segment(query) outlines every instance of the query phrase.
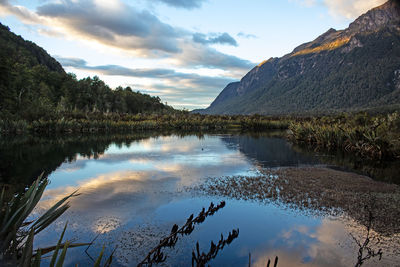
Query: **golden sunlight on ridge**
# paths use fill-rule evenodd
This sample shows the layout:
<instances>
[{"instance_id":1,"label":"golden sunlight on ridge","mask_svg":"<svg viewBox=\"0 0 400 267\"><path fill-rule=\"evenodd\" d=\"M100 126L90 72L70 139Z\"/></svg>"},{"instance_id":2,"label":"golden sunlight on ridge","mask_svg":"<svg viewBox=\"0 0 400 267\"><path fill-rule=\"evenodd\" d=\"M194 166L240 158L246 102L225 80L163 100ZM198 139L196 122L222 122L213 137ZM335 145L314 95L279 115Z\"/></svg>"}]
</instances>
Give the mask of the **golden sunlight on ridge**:
<instances>
[{"instance_id":1,"label":"golden sunlight on ridge","mask_svg":"<svg viewBox=\"0 0 400 267\"><path fill-rule=\"evenodd\" d=\"M342 46L346 44L350 41L350 37L345 37L347 38L341 38L337 40L327 43L321 45L313 48L306 48L295 53L290 56L292 57L300 55L303 55L315 53L319 53L323 51L328 51L333 50Z\"/></svg>"}]
</instances>

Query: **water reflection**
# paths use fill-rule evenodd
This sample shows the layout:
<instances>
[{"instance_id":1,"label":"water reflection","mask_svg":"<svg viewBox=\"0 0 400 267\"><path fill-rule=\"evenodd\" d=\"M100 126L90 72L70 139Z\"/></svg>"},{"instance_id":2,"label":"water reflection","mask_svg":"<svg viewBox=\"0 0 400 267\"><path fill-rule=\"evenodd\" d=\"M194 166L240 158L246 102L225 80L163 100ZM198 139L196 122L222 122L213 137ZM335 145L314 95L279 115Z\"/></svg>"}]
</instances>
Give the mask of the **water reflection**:
<instances>
[{"instance_id":1,"label":"water reflection","mask_svg":"<svg viewBox=\"0 0 400 267\"><path fill-rule=\"evenodd\" d=\"M129 156L135 161L145 160L161 151L166 154L175 151L181 152L184 161L188 155L184 152L194 152L194 149L202 150L201 144L204 140L204 134L198 133L145 132L141 133L118 135L102 135L56 136L40 137L36 136L4 137L0 138L0 183L16 185L23 187L29 185L43 172L47 175L61 168L67 171L72 171L83 167L94 159L103 159L103 162L118 162ZM266 133L252 133L228 135L219 135L220 140L224 143L227 148L238 152L242 157L246 157L255 165L263 167L298 166L305 165L326 164L336 166L346 170L359 172L379 180L400 184L400 166L399 162L386 162L366 161L339 152L335 154L311 151L306 147L292 146L282 138L286 132L268 132ZM198 139L200 145L195 148L187 142L176 147L174 138L168 142L164 139L162 143L151 142L151 138L172 136L171 134L177 137L191 136ZM213 154L202 153L203 160L214 161ZM136 157L131 154L145 155L145 158Z\"/></svg>"},{"instance_id":2,"label":"water reflection","mask_svg":"<svg viewBox=\"0 0 400 267\"><path fill-rule=\"evenodd\" d=\"M316 151L306 146L301 146L295 145L291 147L293 150L306 155L311 156L317 159L320 163L328 165L333 168L339 169L356 173L368 176L374 179L379 181L383 181L387 183L392 183L400 185L400 160L386 161L380 161L368 159L364 159L357 156L340 151L326 152L328 151Z\"/></svg>"},{"instance_id":3,"label":"water reflection","mask_svg":"<svg viewBox=\"0 0 400 267\"><path fill-rule=\"evenodd\" d=\"M84 136L50 136L46 137L34 136L8 137L2 137L0 141L0 179L2 183L30 185L38 176L43 171L47 174L51 173L59 167L64 162L73 162L78 158L97 159L112 143L119 147L125 144L130 144L159 134L151 133L144 134L124 135Z\"/></svg>"},{"instance_id":4,"label":"water reflection","mask_svg":"<svg viewBox=\"0 0 400 267\"><path fill-rule=\"evenodd\" d=\"M272 137L265 138L265 136L252 137L252 136L243 135L241 136L224 136L220 139L225 142L228 147L236 148L247 157L256 161L261 166L265 168L272 168L286 166L290 166L313 165L320 164L320 160L312 155L305 154L299 151L293 150L292 146L286 140L281 137L272 136Z\"/></svg>"},{"instance_id":5,"label":"water reflection","mask_svg":"<svg viewBox=\"0 0 400 267\"><path fill-rule=\"evenodd\" d=\"M312 168L285 168L274 170L262 170L263 175L250 177L244 176L232 176L220 178L210 178L204 183L194 188L195 191L203 192L207 195L218 195L243 200L254 200L264 203L275 202L291 208L309 212L313 214L331 214L336 215L345 213L362 224L367 226L370 222L369 212L373 212L374 220L373 229L382 234L389 235L400 232L398 221L400 217L400 186L375 181L365 176L318 167Z\"/></svg>"},{"instance_id":6,"label":"water reflection","mask_svg":"<svg viewBox=\"0 0 400 267\"><path fill-rule=\"evenodd\" d=\"M315 227L310 227L307 225L297 225L290 229L281 232L276 239L269 242L268 246L259 249L254 253L255 259L254 266L265 266L265 263L271 255L279 255L279 266L302 266L306 267L323 266L354 266L357 261L357 254L358 246L348 238L350 234L365 238L365 228L361 226L353 220L346 218L323 218L319 226ZM378 257L364 262L363 266L395 266L399 258L390 252L391 249L398 249L398 243L397 246L390 248L383 248L388 252L380 261ZM381 244L372 244L374 249L385 246ZM383 242L389 241L384 238Z\"/></svg>"},{"instance_id":7,"label":"water reflection","mask_svg":"<svg viewBox=\"0 0 400 267\"><path fill-rule=\"evenodd\" d=\"M283 138L286 132L277 131L268 133L254 133L250 135L237 135L220 137L229 147L236 148L250 159L254 160L254 162L264 168L287 167L292 166L323 165L342 170L354 172L368 176L380 181L384 181L390 183L400 184L400 161L378 161L363 159L354 155L348 154L341 151L316 151L306 146L292 145Z\"/></svg>"},{"instance_id":8,"label":"water reflection","mask_svg":"<svg viewBox=\"0 0 400 267\"><path fill-rule=\"evenodd\" d=\"M51 182L35 214L41 213L58 199L79 188L81 195L71 201L71 209L46 231L40 234L35 242L35 246L54 245L59 237L53 233L60 233L65 222L70 221L65 238L88 242L98 235L99 237L89 251L91 255L97 255L105 243L109 255L116 246L114 265L119 266L130 266L136 264L169 233L174 224L183 225L188 214L196 213L211 202L222 201L221 196L199 195L186 189L204 182L207 177L246 176L257 176L266 168L289 166L312 166L324 164L321 155L305 152L293 147L275 134L239 135L185 135L148 133L138 135L56 138L47 139L31 137L24 140L2 140L0 144L0 170L2 182L28 184L44 169ZM190 266L193 251L199 241L199 250L208 253L211 241L217 242L221 233L227 233L233 229L240 228L240 236L208 263L213 266L244 266L248 264L248 254L252 253L253 265L265 266L269 258L279 257L279 266L347 266L353 264L357 250L349 237L346 218L309 215L278 205L274 202L261 204L252 200L237 200L228 198L226 207L215 216L209 218L190 235L169 252L165 266ZM81 249L70 250L67 264L72 266L78 262L84 266L92 263ZM354 221L356 227L350 231L362 233L362 224ZM299 198L304 198L304 194L296 193ZM399 239L393 235L389 238Z\"/></svg>"}]
</instances>

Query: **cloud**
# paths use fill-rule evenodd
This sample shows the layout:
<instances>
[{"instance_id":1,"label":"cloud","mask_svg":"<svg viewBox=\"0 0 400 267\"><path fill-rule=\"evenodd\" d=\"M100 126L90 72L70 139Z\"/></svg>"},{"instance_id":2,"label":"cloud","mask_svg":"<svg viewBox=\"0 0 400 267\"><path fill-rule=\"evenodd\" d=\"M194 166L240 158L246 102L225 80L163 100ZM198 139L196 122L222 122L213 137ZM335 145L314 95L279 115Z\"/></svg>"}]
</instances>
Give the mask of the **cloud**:
<instances>
[{"instance_id":1,"label":"cloud","mask_svg":"<svg viewBox=\"0 0 400 267\"><path fill-rule=\"evenodd\" d=\"M11 5L8 0L0 0L0 14L12 14L19 18L23 23L30 24L38 24L42 23L42 21L39 16L38 16L33 12L32 12L28 9L22 6Z\"/></svg>"},{"instance_id":2,"label":"cloud","mask_svg":"<svg viewBox=\"0 0 400 267\"><path fill-rule=\"evenodd\" d=\"M79 68L86 67L87 63L85 60L78 58L66 58L58 56L54 57L65 67L70 67Z\"/></svg>"},{"instance_id":3,"label":"cloud","mask_svg":"<svg viewBox=\"0 0 400 267\"><path fill-rule=\"evenodd\" d=\"M237 35L237 37L239 37L249 39L255 38L255 39L259 37L253 34L248 34L241 32L240 31Z\"/></svg>"},{"instance_id":4,"label":"cloud","mask_svg":"<svg viewBox=\"0 0 400 267\"><path fill-rule=\"evenodd\" d=\"M198 85L203 86L207 86L211 84L213 86L224 86L233 80L230 78L220 77L202 76L197 74L191 73L186 73L178 72L172 69L154 68L155 69L138 68L134 69L116 65L88 66L86 61L82 59L76 58L70 58L56 57L59 62L65 67L72 67L78 69L94 71L98 72L105 75L127 76L131 77L150 78L162 78L177 81L188 80Z\"/></svg>"},{"instance_id":5,"label":"cloud","mask_svg":"<svg viewBox=\"0 0 400 267\"><path fill-rule=\"evenodd\" d=\"M191 9L192 9L201 7L202 3L206 1L207 0L154 0L174 7L180 8Z\"/></svg>"},{"instance_id":6,"label":"cloud","mask_svg":"<svg viewBox=\"0 0 400 267\"><path fill-rule=\"evenodd\" d=\"M237 46L236 40L229 33L213 34L208 37L185 30L162 22L153 14L145 10L139 10L119 0L115 0L110 4L103 0L66 0L43 4L34 12L22 7L12 6L5 0L1 0L4 6L0 8L4 13L13 14L25 23L36 24L42 29L37 32L47 35L57 36L57 32L71 38L85 40L121 50L139 57L146 58L168 59L172 63L179 66L217 68L232 71L241 70L242 74L252 68L255 63L222 53L210 47L209 44L227 44ZM199 3L199 1L187 1L191 3ZM179 1L170 1L176 3Z\"/></svg>"},{"instance_id":7,"label":"cloud","mask_svg":"<svg viewBox=\"0 0 400 267\"><path fill-rule=\"evenodd\" d=\"M130 50L134 50L138 54L147 55L154 50L169 53L176 53L180 52L178 40L186 34L183 30L176 28L162 22L155 16L147 11L139 11L128 5L118 0L113 2L113 5L109 5L103 1L99 0L84 0L80 1L66 0L60 2L45 4L38 7L36 13L22 6L16 6L12 5L6 0L1 0L0 13L12 14L19 18L23 23L30 24L35 24L49 27L54 29L48 31L54 36L56 31L91 41L96 41L102 44L106 45Z\"/></svg>"},{"instance_id":8,"label":"cloud","mask_svg":"<svg viewBox=\"0 0 400 267\"><path fill-rule=\"evenodd\" d=\"M55 37L59 38L60 37L66 37L63 34L57 31L51 30L53 29L43 28L39 28L38 27L37 32L42 35L51 37Z\"/></svg>"},{"instance_id":9,"label":"cloud","mask_svg":"<svg viewBox=\"0 0 400 267\"><path fill-rule=\"evenodd\" d=\"M290 0L305 6L309 7L317 5L322 5L326 6L329 10L330 14L336 17L343 17L348 19L352 19L352 20L365 13L369 10L380 5L384 4L387 0L322 0L321 2L314 0Z\"/></svg>"},{"instance_id":10,"label":"cloud","mask_svg":"<svg viewBox=\"0 0 400 267\"><path fill-rule=\"evenodd\" d=\"M206 35L175 27L161 21L153 14L145 10L140 10L119 0L115 0L111 4L104 0L67 0L52 2L44 2L35 11L22 7L10 5L6 0L2 0L0 10L4 13L16 15L24 24L34 25L39 33L47 36L67 38L82 40L117 49L129 56L134 56L140 58L158 59L172 68L128 68L123 66L110 64L90 67L84 59L57 57L63 66L75 69L77 72L108 76L101 79L110 81L118 79L118 84L125 86L139 83L132 88L137 88L142 92L160 96L163 100L177 107L196 108L208 106L222 89L229 83L235 80L231 77L241 77L256 64L252 62L235 56L222 53L209 45L220 44L238 46L236 40L228 33L211 33ZM219 69L224 70L223 77L205 76L194 73L181 72L173 68L197 68L211 69L206 72L222 73ZM127 77L124 82L117 76Z\"/></svg>"},{"instance_id":11,"label":"cloud","mask_svg":"<svg viewBox=\"0 0 400 267\"><path fill-rule=\"evenodd\" d=\"M220 52L215 49L203 45L198 43L187 42L182 45L182 53L175 55L177 56L173 59L177 65L197 67L212 68L210 69L217 68L227 70L240 70L241 72L248 71L255 66L255 63L239 58L235 56L225 54ZM246 73L242 73L238 76L242 76Z\"/></svg>"},{"instance_id":12,"label":"cloud","mask_svg":"<svg viewBox=\"0 0 400 267\"><path fill-rule=\"evenodd\" d=\"M309 7L316 6L314 5L321 3L316 1L318 0L289 0L289 2L293 2L305 7Z\"/></svg>"},{"instance_id":13,"label":"cloud","mask_svg":"<svg viewBox=\"0 0 400 267\"><path fill-rule=\"evenodd\" d=\"M341 16L345 17L349 19L353 19L357 17L371 9L385 3L388 0L324 0L324 4L328 7L331 13L336 16Z\"/></svg>"},{"instance_id":14,"label":"cloud","mask_svg":"<svg viewBox=\"0 0 400 267\"><path fill-rule=\"evenodd\" d=\"M206 44L218 44L235 46L237 47L238 45L235 39L227 33L225 32L226 33L218 34L211 34L208 38L205 34L199 33L197 33L193 34L193 41L197 43Z\"/></svg>"},{"instance_id":15,"label":"cloud","mask_svg":"<svg viewBox=\"0 0 400 267\"><path fill-rule=\"evenodd\" d=\"M168 53L176 53L180 52L178 39L184 36L184 32L160 21L157 17L147 11L139 11L130 6L118 1L111 9L104 6L97 1L86 0L80 1L65 0L61 2L42 5L37 8L37 14L42 17L50 19L68 30L70 33L108 45L120 47L135 50L139 53L147 54L152 50L156 50Z\"/></svg>"},{"instance_id":16,"label":"cloud","mask_svg":"<svg viewBox=\"0 0 400 267\"><path fill-rule=\"evenodd\" d=\"M59 62L65 67L70 67L81 70L85 70L95 72L102 75L119 76L142 78L149 78L156 82L150 85L126 84L134 88L142 88L140 92L156 95L162 98L163 101L178 107L186 107L190 106L191 108L206 107L227 84L235 80L229 77L224 77L204 76L193 73L184 73L169 69L158 68L152 69L139 68L133 69L117 65L88 66L85 60L77 58L70 58L56 57Z\"/></svg>"}]
</instances>

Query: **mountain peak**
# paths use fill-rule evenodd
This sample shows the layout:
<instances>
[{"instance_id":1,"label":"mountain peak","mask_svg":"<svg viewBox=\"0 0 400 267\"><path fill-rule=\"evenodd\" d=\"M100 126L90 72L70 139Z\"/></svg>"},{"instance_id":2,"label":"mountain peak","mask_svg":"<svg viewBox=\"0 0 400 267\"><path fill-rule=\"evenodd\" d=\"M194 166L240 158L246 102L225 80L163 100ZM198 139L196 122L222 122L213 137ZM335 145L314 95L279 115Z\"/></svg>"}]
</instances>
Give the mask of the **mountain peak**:
<instances>
[{"instance_id":1,"label":"mountain peak","mask_svg":"<svg viewBox=\"0 0 400 267\"><path fill-rule=\"evenodd\" d=\"M387 10L393 10L393 8L399 7L400 1L398 0L388 0L387 2L383 4L372 9L372 10L376 9Z\"/></svg>"},{"instance_id":2,"label":"mountain peak","mask_svg":"<svg viewBox=\"0 0 400 267\"><path fill-rule=\"evenodd\" d=\"M389 0L388 2L369 11L359 17L344 30L338 30L330 29L311 42L300 45L290 53L281 58L270 59L255 67L238 82L228 85L204 113L219 114L250 114L254 113L274 115L310 112L322 112L350 110L360 110L368 108L394 107L400 104L400 81L399 77L400 47L400 0Z\"/></svg>"},{"instance_id":3,"label":"mountain peak","mask_svg":"<svg viewBox=\"0 0 400 267\"><path fill-rule=\"evenodd\" d=\"M311 54L329 50L333 50L349 43L351 43L352 37L358 34L366 34L378 31L385 27L389 28L394 27L400 31L400 0L389 0L384 4L370 10L359 17L353 22L346 29L337 31L332 28L312 41L301 45L295 48L292 53L284 56L284 59L299 55Z\"/></svg>"},{"instance_id":4,"label":"mountain peak","mask_svg":"<svg viewBox=\"0 0 400 267\"><path fill-rule=\"evenodd\" d=\"M400 20L400 0L390 0L382 5L372 9L367 12L359 17L352 23L351 23L346 31L347 33L351 33L370 32L378 30L383 27L390 25L399 26Z\"/></svg>"}]
</instances>

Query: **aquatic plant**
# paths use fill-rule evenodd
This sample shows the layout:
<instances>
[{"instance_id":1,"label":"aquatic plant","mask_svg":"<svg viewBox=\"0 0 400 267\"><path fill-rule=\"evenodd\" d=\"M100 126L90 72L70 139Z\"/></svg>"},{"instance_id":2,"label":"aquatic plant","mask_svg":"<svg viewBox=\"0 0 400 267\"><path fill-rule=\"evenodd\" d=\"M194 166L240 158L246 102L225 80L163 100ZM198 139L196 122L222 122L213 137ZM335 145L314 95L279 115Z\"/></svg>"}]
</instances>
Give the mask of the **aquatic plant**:
<instances>
[{"instance_id":1,"label":"aquatic plant","mask_svg":"<svg viewBox=\"0 0 400 267\"><path fill-rule=\"evenodd\" d=\"M355 265L355 267L359 267L364 264L363 263L372 258L378 257L378 260L381 260L382 258L383 253L381 248L377 250L377 251L370 246L370 241L375 238L373 236L372 239L370 235L371 233L372 224L374 217L371 210L371 209L367 204L365 208L368 212L368 222L366 226L367 230L367 233L365 238L364 241L360 241L356 238L350 232L350 235L353 239L357 245L359 249L357 255L357 261ZM374 199L371 199L371 205L375 204L373 203ZM378 242L376 243L379 243L379 239Z\"/></svg>"},{"instance_id":2,"label":"aquatic plant","mask_svg":"<svg viewBox=\"0 0 400 267\"><path fill-rule=\"evenodd\" d=\"M206 266L206 263L213 259L217 256L219 251L223 250L226 244L227 245L228 245L235 239L239 236L239 229L233 229L232 232L229 232L228 236L225 240L222 234L220 239L218 243L216 245L212 240L211 242L209 251L206 253L204 252L200 253L199 244L197 241L196 246L196 254L194 250L192 252L192 267L196 266L197 267L202 267Z\"/></svg>"},{"instance_id":3,"label":"aquatic plant","mask_svg":"<svg viewBox=\"0 0 400 267\"><path fill-rule=\"evenodd\" d=\"M195 228L195 225L204 222L207 217L211 216L221 208L225 207L225 201L221 201L219 205L214 205L214 203L211 203L208 209L203 208L199 214L195 217L191 214L184 225L180 227L176 224L172 227L170 235L162 239L156 247L152 249L142 261L137 265L138 267L146 265L147 266L152 266L153 263L160 263L165 261L166 257L160 249L167 247L174 247L178 240L178 233L182 236L191 234Z\"/></svg>"}]
</instances>

